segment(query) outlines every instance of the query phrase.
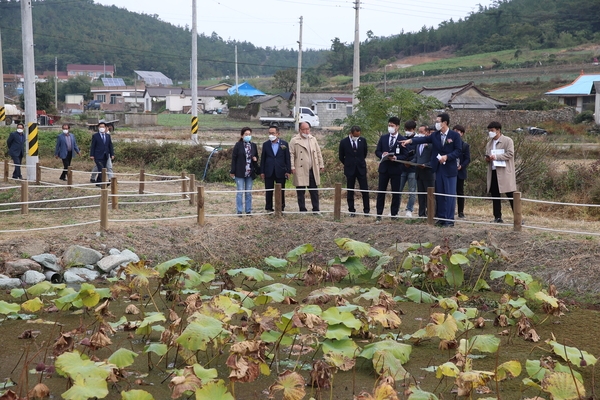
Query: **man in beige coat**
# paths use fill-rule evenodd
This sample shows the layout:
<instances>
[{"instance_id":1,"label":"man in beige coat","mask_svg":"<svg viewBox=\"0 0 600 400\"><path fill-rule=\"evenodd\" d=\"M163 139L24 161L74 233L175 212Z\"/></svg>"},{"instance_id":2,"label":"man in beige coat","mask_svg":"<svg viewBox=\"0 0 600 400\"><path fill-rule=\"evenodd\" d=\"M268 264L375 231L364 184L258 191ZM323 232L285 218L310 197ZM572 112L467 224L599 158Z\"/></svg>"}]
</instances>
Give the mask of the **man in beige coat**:
<instances>
[{"instance_id":1,"label":"man in beige coat","mask_svg":"<svg viewBox=\"0 0 600 400\"><path fill-rule=\"evenodd\" d=\"M487 190L493 198L493 206L494 222L503 224L501 206L501 193L505 193L509 200L512 209L513 207L513 193L517 190L515 173L514 154L514 145L512 139L503 135L501 131L502 128L499 122L493 121L488 126L488 131L489 139L486 145L485 159L488 164L487 179Z\"/></svg>"},{"instance_id":2,"label":"man in beige coat","mask_svg":"<svg viewBox=\"0 0 600 400\"><path fill-rule=\"evenodd\" d=\"M317 188L320 183L320 172L324 172L324 163L319 145L315 137L310 134L310 125L305 122L301 122L299 126L299 134L293 137L289 143L290 151L291 170L293 175L293 183L296 188L299 209L302 213L307 211L305 203L305 191L308 187L312 205L312 211L316 213L320 211L319 204L319 195L317 190L310 190Z\"/></svg>"}]
</instances>

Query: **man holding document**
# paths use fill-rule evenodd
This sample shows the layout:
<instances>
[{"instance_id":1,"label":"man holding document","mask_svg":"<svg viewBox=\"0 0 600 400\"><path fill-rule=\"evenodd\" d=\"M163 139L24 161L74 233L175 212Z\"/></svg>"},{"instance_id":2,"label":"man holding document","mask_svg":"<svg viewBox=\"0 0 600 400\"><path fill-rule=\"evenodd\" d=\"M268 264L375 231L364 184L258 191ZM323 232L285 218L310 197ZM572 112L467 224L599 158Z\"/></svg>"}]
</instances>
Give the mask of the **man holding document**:
<instances>
[{"instance_id":1,"label":"man holding document","mask_svg":"<svg viewBox=\"0 0 600 400\"><path fill-rule=\"evenodd\" d=\"M487 179L487 190L493 198L493 206L494 222L499 223L503 223L501 207L501 193L505 193L509 200L512 209L513 207L513 193L517 190L516 183L514 159L514 145L512 139L503 135L501 131L502 127L499 122L493 121L488 126L488 131L489 139L486 145L485 159L488 164Z\"/></svg>"}]
</instances>

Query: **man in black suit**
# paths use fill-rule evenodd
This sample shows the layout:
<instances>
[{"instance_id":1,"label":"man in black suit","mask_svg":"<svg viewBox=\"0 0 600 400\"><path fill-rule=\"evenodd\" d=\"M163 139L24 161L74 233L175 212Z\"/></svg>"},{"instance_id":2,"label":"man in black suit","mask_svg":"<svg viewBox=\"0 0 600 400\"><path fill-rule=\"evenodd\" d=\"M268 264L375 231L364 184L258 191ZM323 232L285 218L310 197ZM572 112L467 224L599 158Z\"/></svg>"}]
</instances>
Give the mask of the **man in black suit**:
<instances>
[{"instance_id":1,"label":"man in black suit","mask_svg":"<svg viewBox=\"0 0 600 400\"><path fill-rule=\"evenodd\" d=\"M421 144L416 146L414 157L412 161L419 164L416 168L415 177L417 182L418 200L419 209L418 213L419 217L427 217L427 196L426 192L428 187L435 187L435 175L431 168L431 157L432 145L428 143L426 144ZM415 137L422 137L429 136L431 132L427 125L420 125L418 131Z\"/></svg>"},{"instance_id":2,"label":"man in black suit","mask_svg":"<svg viewBox=\"0 0 600 400\"><path fill-rule=\"evenodd\" d=\"M21 169L22 159L25 153L25 144L26 138L24 132L24 124L18 123L16 131L10 133L7 142L8 152L12 159L15 166L12 176L13 179L23 179L21 173Z\"/></svg>"},{"instance_id":3,"label":"man in black suit","mask_svg":"<svg viewBox=\"0 0 600 400\"><path fill-rule=\"evenodd\" d=\"M291 167L289 147L287 142L279 138L280 134L278 126L271 126L268 131L269 133L269 140L263 143L260 168L261 174L261 179L265 180L266 198L266 202L265 209L270 212L274 212L273 201L273 191L276 182L280 184L285 188L286 180L291 172ZM281 195L282 212L285 207L285 197L284 190L282 190Z\"/></svg>"},{"instance_id":4,"label":"man in black suit","mask_svg":"<svg viewBox=\"0 0 600 400\"><path fill-rule=\"evenodd\" d=\"M457 186L456 192L457 196L464 196L464 183L468 176L467 172L467 168L471 161L470 156L470 145L464 141L465 129L462 125L455 125L452 129L458 132L463 140L462 145L462 152L459 161L458 165ZM465 198L463 197L457 197L458 213L458 217L462 219L465 218L464 212Z\"/></svg>"},{"instance_id":5,"label":"man in black suit","mask_svg":"<svg viewBox=\"0 0 600 400\"><path fill-rule=\"evenodd\" d=\"M403 136L399 135L398 130L400 126L400 119L397 117L391 117L388 121L388 134L382 135L379 139L375 153L380 160L378 171L379 175L377 200L376 204L377 212L376 222L380 222L383 212L385 204L385 199L388 183L391 184L392 195L391 212L392 218L397 218L400 206L400 184L402 172L406 169L404 164L395 160L409 160L409 149L400 145L400 141L405 140Z\"/></svg>"},{"instance_id":6,"label":"man in black suit","mask_svg":"<svg viewBox=\"0 0 600 400\"><path fill-rule=\"evenodd\" d=\"M95 162L99 172L96 181L98 187L101 187L100 183L102 182L102 169L107 167L107 162L109 158L112 160L114 159L114 150L110 135L106 133L106 125L103 121L98 124L98 132L93 135L90 150L90 158Z\"/></svg>"},{"instance_id":7,"label":"man in black suit","mask_svg":"<svg viewBox=\"0 0 600 400\"><path fill-rule=\"evenodd\" d=\"M352 190L347 190L347 201L348 207L351 217L354 217L356 210L354 204L355 193L354 190L357 179L362 194L363 206L363 212L365 216L370 213L370 209L367 176L366 158L368 151L368 147L366 139L360 137L362 129L358 126L352 126L350 130L350 135L341 140L339 146L339 160L344 166L344 174L347 179L347 188Z\"/></svg>"}]
</instances>

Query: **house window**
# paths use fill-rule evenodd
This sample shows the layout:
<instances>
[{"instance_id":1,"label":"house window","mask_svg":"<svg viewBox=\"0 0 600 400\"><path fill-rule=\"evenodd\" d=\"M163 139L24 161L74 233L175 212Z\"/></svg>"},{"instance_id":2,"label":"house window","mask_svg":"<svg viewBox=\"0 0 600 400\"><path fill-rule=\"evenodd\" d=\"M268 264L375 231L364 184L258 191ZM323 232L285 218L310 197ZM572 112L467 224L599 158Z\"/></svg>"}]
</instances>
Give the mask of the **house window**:
<instances>
[{"instance_id":1,"label":"house window","mask_svg":"<svg viewBox=\"0 0 600 400\"><path fill-rule=\"evenodd\" d=\"M337 104L335 103L328 103L327 106L327 110L337 110Z\"/></svg>"},{"instance_id":2,"label":"house window","mask_svg":"<svg viewBox=\"0 0 600 400\"><path fill-rule=\"evenodd\" d=\"M117 104L117 100L118 94L111 94L110 97L110 104Z\"/></svg>"},{"instance_id":3,"label":"house window","mask_svg":"<svg viewBox=\"0 0 600 400\"><path fill-rule=\"evenodd\" d=\"M575 97L567 97L563 99L566 106L576 107L577 105L577 98Z\"/></svg>"},{"instance_id":4,"label":"house window","mask_svg":"<svg viewBox=\"0 0 600 400\"><path fill-rule=\"evenodd\" d=\"M106 95L104 94L97 94L96 97L97 100L103 103L107 102L106 101Z\"/></svg>"},{"instance_id":5,"label":"house window","mask_svg":"<svg viewBox=\"0 0 600 400\"><path fill-rule=\"evenodd\" d=\"M347 105L346 108L346 113L348 116L353 114L353 109L352 105Z\"/></svg>"},{"instance_id":6,"label":"house window","mask_svg":"<svg viewBox=\"0 0 600 400\"><path fill-rule=\"evenodd\" d=\"M595 96L584 96L583 98L582 111L592 111L592 113L595 109Z\"/></svg>"}]
</instances>

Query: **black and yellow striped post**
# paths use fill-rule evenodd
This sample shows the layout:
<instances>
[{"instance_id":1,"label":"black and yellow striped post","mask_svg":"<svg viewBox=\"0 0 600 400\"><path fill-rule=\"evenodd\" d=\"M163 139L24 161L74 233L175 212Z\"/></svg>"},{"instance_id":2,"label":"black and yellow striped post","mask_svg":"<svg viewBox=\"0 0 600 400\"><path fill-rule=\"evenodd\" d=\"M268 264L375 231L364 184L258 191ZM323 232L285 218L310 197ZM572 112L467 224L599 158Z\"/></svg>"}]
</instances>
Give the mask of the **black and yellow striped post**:
<instances>
[{"instance_id":1,"label":"black and yellow striped post","mask_svg":"<svg viewBox=\"0 0 600 400\"><path fill-rule=\"evenodd\" d=\"M37 157L39 152L38 137L38 123L29 123L28 126L29 130L28 137L28 151L29 156L33 157Z\"/></svg>"},{"instance_id":2,"label":"black and yellow striped post","mask_svg":"<svg viewBox=\"0 0 600 400\"><path fill-rule=\"evenodd\" d=\"M0 122L1 122L5 121L6 117L6 110L4 106L0 106Z\"/></svg>"},{"instance_id":3,"label":"black and yellow striped post","mask_svg":"<svg viewBox=\"0 0 600 400\"><path fill-rule=\"evenodd\" d=\"M191 121L191 139L194 145L195 144L199 144L198 137L197 135L199 126L198 121L198 117L196 116L192 116Z\"/></svg>"}]
</instances>

